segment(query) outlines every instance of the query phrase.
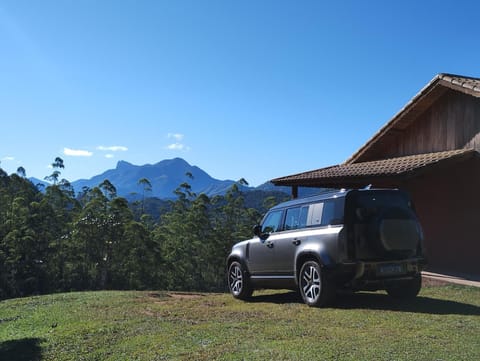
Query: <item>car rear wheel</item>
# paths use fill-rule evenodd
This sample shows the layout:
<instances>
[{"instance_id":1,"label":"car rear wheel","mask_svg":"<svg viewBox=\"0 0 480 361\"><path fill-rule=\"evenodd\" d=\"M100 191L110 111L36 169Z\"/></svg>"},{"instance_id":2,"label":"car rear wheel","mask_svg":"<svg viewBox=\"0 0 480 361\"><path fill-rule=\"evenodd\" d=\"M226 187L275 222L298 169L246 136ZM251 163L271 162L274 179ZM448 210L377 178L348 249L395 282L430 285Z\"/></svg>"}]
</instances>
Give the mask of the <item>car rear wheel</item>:
<instances>
[{"instance_id":1,"label":"car rear wheel","mask_svg":"<svg viewBox=\"0 0 480 361\"><path fill-rule=\"evenodd\" d=\"M300 270L298 283L301 296L306 304L313 307L322 307L332 302L335 294L335 290L332 282L327 279L318 262L311 260L303 264Z\"/></svg>"},{"instance_id":2,"label":"car rear wheel","mask_svg":"<svg viewBox=\"0 0 480 361\"><path fill-rule=\"evenodd\" d=\"M386 290L389 296L398 299L412 299L416 297L421 289L422 283L421 274L416 274L413 279L405 281L400 281L392 285L387 286Z\"/></svg>"},{"instance_id":3,"label":"car rear wheel","mask_svg":"<svg viewBox=\"0 0 480 361\"><path fill-rule=\"evenodd\" d=\"M251 286L245 269L240 262L234 261L229 266L227 279L230 292L234 298L245 300L251 297L253 290Z\"/></svg>"}]
</instances>

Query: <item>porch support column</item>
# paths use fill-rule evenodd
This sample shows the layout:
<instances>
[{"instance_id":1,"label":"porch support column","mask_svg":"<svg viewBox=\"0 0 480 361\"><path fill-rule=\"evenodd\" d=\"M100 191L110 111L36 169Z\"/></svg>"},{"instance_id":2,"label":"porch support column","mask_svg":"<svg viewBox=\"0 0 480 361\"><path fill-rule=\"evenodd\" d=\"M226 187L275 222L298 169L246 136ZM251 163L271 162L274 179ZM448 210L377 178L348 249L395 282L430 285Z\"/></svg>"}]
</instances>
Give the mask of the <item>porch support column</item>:
<instances>
[{"instance_id":1,"label":"porch support column","mask_svg":"<svg viewBox=\"0 0 480 361\"><path fill-rule=\"evenodd\" d=\"M298 198L298 187L297 185L293 185L291 188L291 191L292 199L294 199Z\"/></svg>"}]
</instances>

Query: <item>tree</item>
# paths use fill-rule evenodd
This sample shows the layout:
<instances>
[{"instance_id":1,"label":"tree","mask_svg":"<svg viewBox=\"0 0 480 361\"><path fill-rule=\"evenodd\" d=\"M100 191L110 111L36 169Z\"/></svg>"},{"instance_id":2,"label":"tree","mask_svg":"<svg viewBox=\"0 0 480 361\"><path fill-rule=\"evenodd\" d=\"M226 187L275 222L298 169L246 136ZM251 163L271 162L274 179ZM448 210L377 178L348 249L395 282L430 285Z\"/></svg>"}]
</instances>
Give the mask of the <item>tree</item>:
<instances>
[{"instance_id":1,"label":"tree","mask_svg":"<svg viewBox=\"0 0 480 361\"><path fill-rule=\"evenodd\" d=\"M176 190L177 200L172 204L171 211L162 216L160 223L154 232L154 239L161 247L164 281L167 288L177 290L217 291L224 290L225 259L233 243L240 239L246 239L251 234L251 227L259 216L257 211L245 208L242 192L235 183L224 197L216 197L212 200L204 194L197 195L191 191L191 186L187 183L182 183Z\"/></svg>"},{"instance_id":2,"label":"tree","mask_svg":"<svg viewBox=\"0 0 480 361\"><path fill-rule=\"evenodd\" d=\"M141 214L143 215L145 211L145 196L146 192L151 192L152 190L152 186L150 181L146 178L141 178L138 182L137 184L142 186L143 187L142 192L142 203Z\"/></svg>"},{"instance_id":3,"label":"tree","mask_svg":"<svg viewBox=\"0 0 480 361\"><path fill-rule=\"evenodd\" d=\"M105 197L106 197L111 200L117 196L117 191L114 185L107 179L105 179L99 186L99 187L104 193Z\"/></svg>"},{"instance_id":4,"label":"tree","mask_svg":"<svg viewBox=\"0 0 480 361\"><path fill-rule=\"evenodd\" d=\"M81 208L80 203L74 197L74 191L72 186L68 180L62 179L59 183L58 178L61 173L57 170L55 170L52 175L45 178L54 182L45 189L45 194L42 200L44 209L49 208L51 211L46 220L50 233L49 246L51 255L48 259L48 264L49 272L52 276L52 283L58 289L63 290L68 287L68 265L72 226L73 220ZM54 169L64 169L63 159L57 157L52 165Z\"/></svg>"},{"instance_id":5,"label":"tree","mask_svg":"<svg viewBox=\"0 0 480 361\"><path fill-rule=\"evenodd\" d=\"M56 185L58 181L58 179L61 173L59 170L65 168L64 165L63 159L59 157L56 157L54 161L51 165L52 169L54 169L54 170L51 175L44 178L45 180L53 182L54 185Z\"/></svg>"},{"instance_id":6,"label":"tree","mask_svg":"<svg viewBox=\"0 0 480 361\"><path fill-rule=\"evenodd\" d=\"M25 178L26 176L26 172L25 168L20 166L20 167L17 168L17 175L21 176L19 177Z\"/></svg>"},{"instance_id":7,"label":"tree","mask_svg":"<svg viewBox=\"0 0 480 361\"><path fill-rule=\"evenodd\" d=\"M63 159L57 157L52 165L53 173L47 178L53 182L42 193L25 176L25 171L19 167L16 174L9 175L0 168L0 298L59 291L97 289L127 289L166 288L177 290L217 291L224 290L225 258L234 242L250 236L251 226L259 220L259 212L246 208L242 186L249 184L243 179L232 186L224 196L217 196L211 199L205 194L196 194L188 182L181 183L175 191L176 199L167 203L147 202L146 196L152 187L149 179L143 178L137 183L143 187L142 200L142 214L134 217L126 199L117 196L116 187L106 178L98 187L82 189L77 200L72 186L68 180L59 178L64 167ZM158 223L146 211L148 204L163 208ZM186 178L193 179L193 174L187 173Z\"/></svg>"},{"instance_id":8,"label":"tree","mask_svg":"<svg viewBox=\"0 0 480 361\"><path fill-rule=\"evenodd\" d=\"M46 287L46 270L44 262L47 256L48 240L44 238L46 226L43 222L38 205L40 194L30 181L14 173L9 177L0 173L0 217L1 221L0 226L0 298L25 295L44 292Z\"/></svg>"},{"instance_id":9,"label":"tree","mask_svg":"<svg viewBox=\"0 0 480 361\"><path fill-rule=\"evenodd\" d=\"M65 168L64 165L63 159L59 157L56 157L54 161L51 165L53 169L61 169Z\"/></svg>"}]
</instances>

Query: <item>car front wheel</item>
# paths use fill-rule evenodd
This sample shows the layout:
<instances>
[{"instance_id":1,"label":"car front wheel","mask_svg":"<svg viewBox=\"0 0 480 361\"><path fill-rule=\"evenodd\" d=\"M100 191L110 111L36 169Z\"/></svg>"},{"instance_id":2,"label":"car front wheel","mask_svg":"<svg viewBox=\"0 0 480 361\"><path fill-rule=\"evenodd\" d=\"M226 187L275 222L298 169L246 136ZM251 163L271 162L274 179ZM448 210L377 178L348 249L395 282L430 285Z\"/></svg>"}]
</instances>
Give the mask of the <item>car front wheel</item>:
<instances>
[{"instance_id":1,"label":"car front wheel","mask_svg":"<svg viewBox=\"0 0 480 361\"><path fill-rule=\"evenodd\" d=\"M331 281L327 279L318 262L312 260L304 263L300 270L298 283L301 296L306 304L313 307L322 307L332 302L335 294L335 290Z\"/></svg>"},{"instance_id":2,"label":"car front wheel","mask_svg":"<svg viewBox=\"0 0 480 361\"><path fill-rule=\"evenodd\" d=\"M250 285L247 273L241 263L234 261L229 266L227 279L230 292L234 298L245 300L251 297L253 290Z\"/></svg>"}]
</instances>

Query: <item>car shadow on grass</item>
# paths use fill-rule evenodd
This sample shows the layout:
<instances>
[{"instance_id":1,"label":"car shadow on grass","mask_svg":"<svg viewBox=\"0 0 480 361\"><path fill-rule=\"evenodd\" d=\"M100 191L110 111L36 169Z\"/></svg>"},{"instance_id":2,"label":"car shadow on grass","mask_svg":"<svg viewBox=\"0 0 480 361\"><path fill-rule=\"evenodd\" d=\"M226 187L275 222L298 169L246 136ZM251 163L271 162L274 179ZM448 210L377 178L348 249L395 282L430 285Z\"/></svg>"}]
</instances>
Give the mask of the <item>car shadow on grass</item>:
<instances>
[{"instance_id":1,"label":"car shadow on grass","mask_svg":"<svg viewBox=\"0 0 480 361\"><path fill-rule=\"evenodd\" d=\"M26 338L1 342L0 343L0 360L11 361L37 361L42 359L42 351L40 345L42 340L38 338Z\"/></svg>"},{"instance_id":2,"label":"car shadow on grass","mask_svg":"<svg viewBox=\"0 0 480 361\"><path fill-rule=\"evenodd\" d=\"M460 302L420 296L410 300L402 300L394 299L385 294L379 293L360 292L358 293L343 295L339 295L333 307L339 309L363 309L382 310L406 312L440 315L472 315L476 316L480 315L480 307L470 304Z\"/></svg>"},{"instance_id":3,"label":"car shadow on grass","mask_svg":"<svg viewBox=\"0 0 480 361\"><path fill-rule=\"evenodd\" d=\"M358 292L360 293L343 293L338 294L334 304L328 307L339 309L364 309L394 311L441 315L467 315L480 316L480 307L470 304L453 301L427 297L419 296L411 300L397 300L383 293ZM281 292L278 293L254 295L249 301L253 303L265 303L282 304L303 303L303 302L298 292Z\"/></svg>"},{"instance_id":4,"label":"car shadow on grass","mask_svg":"<svg viewBox=\"0 0 480 361\"><path fill-rule=\"evenodd\" d=\"M265 303L282 304L299 303L303 303L303 302L299 293L294 291L290 292L281 292L277 293L265 294L255 295L249 299L249 302L254 303Z\"/></svg>"}]
</instances>

